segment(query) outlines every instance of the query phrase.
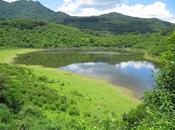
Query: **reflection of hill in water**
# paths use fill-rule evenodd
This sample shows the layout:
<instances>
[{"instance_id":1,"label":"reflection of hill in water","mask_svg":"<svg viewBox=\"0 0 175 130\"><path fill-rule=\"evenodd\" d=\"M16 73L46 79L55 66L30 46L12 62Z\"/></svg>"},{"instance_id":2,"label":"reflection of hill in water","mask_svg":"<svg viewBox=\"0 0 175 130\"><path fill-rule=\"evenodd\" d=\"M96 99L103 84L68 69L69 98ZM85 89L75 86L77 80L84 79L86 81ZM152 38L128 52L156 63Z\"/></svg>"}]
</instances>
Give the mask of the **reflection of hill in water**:
<instances>
[{"instance_id":1,"label":"reflection of hill in water","mask_svg":"<svg viewBox=\"0 0 175 130\"><path fill-rule=\"evenodd\" d=\"M51 50L47 51L41 51L33 52L25 54L20 55L16 58L15 58L14 62L20 64L25 64L40 65L48 67L58 68L56 67L64 66L76 63L91 62L103 62L112 64L116 64L124 61L128 61L132 60L136 61L140 61L144 60L143 56L140 54L131 54L125 53L111 52L107 53L109 52L89 51L75 51L70 50L62 51Z\"/></svg>"}]
</instances>

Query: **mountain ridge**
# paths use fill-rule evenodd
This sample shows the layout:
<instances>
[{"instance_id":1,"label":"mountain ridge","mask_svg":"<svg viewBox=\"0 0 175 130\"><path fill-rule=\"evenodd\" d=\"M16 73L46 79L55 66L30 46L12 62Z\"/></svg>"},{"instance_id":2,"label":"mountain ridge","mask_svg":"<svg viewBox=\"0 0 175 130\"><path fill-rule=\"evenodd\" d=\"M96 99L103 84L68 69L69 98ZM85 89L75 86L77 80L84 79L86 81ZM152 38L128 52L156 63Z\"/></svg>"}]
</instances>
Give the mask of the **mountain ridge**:
<instances>
[{"instance_id":1,"label":"mountain ridge","mask_svg":"<svg viewBox=\"0 0 175 130\"><path fill-rule=\"evenodd\" d=\"M154 18L140 18L128 16L118 13L112 12L107 14L103 14L98 16L83 17L71 16L65 13L60 11L56 12L44 6L39 2L38 1L26 0L19 0L11 3L0 0L0 18L22 18L27 19L42 20L50 22L59 23L67 25L69 25L82 29L87 29L95 31L108 32L117 33L121 34L122 33L128 33L133 32L138 33L136 32L143 33L150 33L159 32L166 31L164 32L171 30L174 25L171 23L167 22Z\"/></svg>"}]
</instances>

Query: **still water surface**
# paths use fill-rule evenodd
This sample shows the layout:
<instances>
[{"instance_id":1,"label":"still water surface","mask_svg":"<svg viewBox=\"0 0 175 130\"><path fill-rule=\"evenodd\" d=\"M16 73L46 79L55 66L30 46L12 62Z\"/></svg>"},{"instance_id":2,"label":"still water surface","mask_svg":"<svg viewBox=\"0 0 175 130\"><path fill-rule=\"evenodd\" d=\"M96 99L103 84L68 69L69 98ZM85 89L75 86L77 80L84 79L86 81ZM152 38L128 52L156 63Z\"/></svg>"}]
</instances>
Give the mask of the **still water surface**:
<instances>
[{"instance_id":1,"label":"still water surface","mask_svg":"<svg viewBox=\"0 0 175 130\"><path fill-rule=\"evenodd\" d=\"M109 81L114 84L118 85L131 89L137 97L141 97L145 91L151 89L154 83L154 81L153 74L158 70L155 64L152 63L145 60L142 55L138 54L126 53L111 52L89 51L84 51L66 50L68 51L62 50L44 50L46 51L41 51L24 54L20 55L19 54L17 58L15 58L14 62L19 64L38 65L40 65L48 67L56 68L67 71L86 76L103 79Z\"/></svg>"}]
</instances>

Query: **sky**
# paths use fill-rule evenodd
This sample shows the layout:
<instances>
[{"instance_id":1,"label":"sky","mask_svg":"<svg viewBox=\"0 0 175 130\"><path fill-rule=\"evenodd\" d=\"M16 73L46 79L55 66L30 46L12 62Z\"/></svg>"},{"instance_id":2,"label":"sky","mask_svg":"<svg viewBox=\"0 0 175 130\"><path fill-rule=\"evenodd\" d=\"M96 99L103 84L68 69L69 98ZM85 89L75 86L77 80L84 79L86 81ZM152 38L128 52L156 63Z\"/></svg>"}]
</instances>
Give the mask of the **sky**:
<instances>
[{"instance_id":1,"label":"sky","mask_svg":"<svg viewBox=\"0 0 175 130\"><path fill-rule=\"evenodd\" d=\"M95 16L112 12L115 12L131 16L143 18L158 18L162 20L167 21L174 23L175 23L175 0L37 0L45 6L55 11L61 11L73 16ZM17 0L4 0L10 2L12 2Z\"/></svg>"}]
</instances>

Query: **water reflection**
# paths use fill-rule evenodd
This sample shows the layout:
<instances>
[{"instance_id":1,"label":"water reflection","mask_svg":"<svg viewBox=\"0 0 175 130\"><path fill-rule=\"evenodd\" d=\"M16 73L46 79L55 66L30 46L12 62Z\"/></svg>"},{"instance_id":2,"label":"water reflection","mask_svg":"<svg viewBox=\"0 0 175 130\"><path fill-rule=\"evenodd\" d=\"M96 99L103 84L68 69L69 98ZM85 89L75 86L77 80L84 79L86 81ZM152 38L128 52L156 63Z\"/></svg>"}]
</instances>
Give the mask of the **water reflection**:
<instances>
[{"instance_id":1,"label":"water reflection","mask_svg":"<svg viewBox=\"0 0 175 130\"><path fill-rule=\"evenodd\" d=\"M155 65L149 62L145 61L145 60L142 54L126 53L113 52L103 51L85 51L66 50L46 50L42 51L38 51L24 54L20 55L14 59L14 63L18 64L35 65L39 65L47 67L58 68L79 74L93 77L100 78L107 80L114 84L126 87L131 89L135 94L137 96L141 97L143 94L145 90L149 89L153 86L154 82L153 73L156 69Z\"/></svg>"},{"instance_id":2,"label":"water reflection","mask_svg":"<svg viewBox=\"0 0 175 130\"><path fill-rule=\"evenodd\" d=\"M154 84L153 71L154 73L156 69L154 65L154 64L151 63L146 61L129 61L127 62L121 62L118 64L114 65L102 62L93 62L81 63L73 64L66 66L60 67L60 69L72 72L83 75L96 77L108 80L114 84L124 86L131 89L135 94L136 96L140 97L143 95L144 91L150 89L153 85Z\"/></svg>"}]
</instances>

